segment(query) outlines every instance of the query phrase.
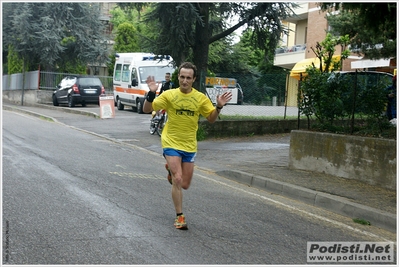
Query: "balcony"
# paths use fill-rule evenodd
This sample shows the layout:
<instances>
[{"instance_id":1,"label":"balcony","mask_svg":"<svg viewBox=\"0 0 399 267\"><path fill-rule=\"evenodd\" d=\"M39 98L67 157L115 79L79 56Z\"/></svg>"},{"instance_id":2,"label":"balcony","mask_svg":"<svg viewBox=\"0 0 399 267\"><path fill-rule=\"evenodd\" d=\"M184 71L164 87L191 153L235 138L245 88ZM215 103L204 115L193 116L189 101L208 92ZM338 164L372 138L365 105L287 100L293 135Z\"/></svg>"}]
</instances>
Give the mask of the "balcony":
<instances>
[{"instance_id":1,"label":"balcony","mask_svg":"<svg viewBox=\"0 0 399 267\"><path fill-rule=\"evenodd\" d=\"M299 5L294 10L295 15L292 16L284 19L285 21L290 22L296 24L298 23L298 21L306 20L308 18L309 8L309 3L307 2L296 2L295 4Z\"/></svg>"},{"instance_id":2,"label":"balcony","mask_svg":"<svg viewBox=\"0 0 399 267\"><path fill-rule=\"evenodd\" d=\"M283 47L277 48L275 52L274 65L280 67L288 69L292 69L295 64L300 61L306 58L306 44L299 44L293 46L287 47Z\"/></svg>"}]
</instances>

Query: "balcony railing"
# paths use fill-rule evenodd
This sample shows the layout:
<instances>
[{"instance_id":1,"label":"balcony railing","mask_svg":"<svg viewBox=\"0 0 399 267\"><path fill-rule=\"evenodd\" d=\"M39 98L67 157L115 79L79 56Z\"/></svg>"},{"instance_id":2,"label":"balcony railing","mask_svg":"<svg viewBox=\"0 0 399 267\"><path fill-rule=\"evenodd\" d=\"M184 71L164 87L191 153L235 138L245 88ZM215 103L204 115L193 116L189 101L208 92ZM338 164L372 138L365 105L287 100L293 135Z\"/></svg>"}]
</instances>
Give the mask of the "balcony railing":
<instances>
[{"instance_id":1,"label":"balcony railing","mask_svg":"<svg viewBox=\"0 0 399 267\"><path fill-rule=\"evenodd\" d=\"M296 45L288 47L280 47L275 50L275 54L279 54L288 53L297 52L306 50L306 44L299 44L297 45Z\"/></svg>"}]
</instances>

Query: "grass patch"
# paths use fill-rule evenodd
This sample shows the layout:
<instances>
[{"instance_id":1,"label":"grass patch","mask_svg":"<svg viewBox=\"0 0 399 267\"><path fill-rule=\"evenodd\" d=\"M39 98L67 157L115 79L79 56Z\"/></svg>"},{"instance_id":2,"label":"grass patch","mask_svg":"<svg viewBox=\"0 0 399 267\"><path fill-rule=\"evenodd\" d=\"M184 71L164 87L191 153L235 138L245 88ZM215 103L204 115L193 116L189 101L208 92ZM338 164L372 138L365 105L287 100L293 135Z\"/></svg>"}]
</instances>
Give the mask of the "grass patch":
<instances>
[{"instance_id":1,"label":"grass patch","mask_svg":"<svg viewBox=\"0 0 399 267\"><path fill-rule=\"evenodd\" d=\"M51 118L44 116L39 116L40 119L51 122L53 122L55 121Z\"/></svg>"},{"instance_id":2,"label":"grass patch","mask_svg":"<svg viewBox=\"0 0 399 267\"><path fill-rule=\"evenodd\" d=\"M221 115L219 116L220 120L241 120L245 121L252 120L290 120L294 119L294 120L298 118L297 116L286 116L284 119L284 116L251 116L233 115Z\"/></svg>"},{"instance_id":3,"label":"grass patch","mask_svg":"<svg viewBox=\"0 0 399 267\"><path fill-rule=\"evenodd\" d=\"M296 120L299 118L296 116L286 116L284 119L284 116L252 116L232 115L224 115L220 114L218 120L233 120L242 121L261 120ZM200 115L200 120L203 121L207 119L201 116ZM305 119L307 118L302 116L301 119Z\"/></svg>"},{"instance_id":4,"label":"grass patch","mask_svg":"<svg viewBox=\"0 0 399 267\"><path fill-rule=\"evenodd\" d=\"M372 224L368 221L363 219L355 218L352 220L356 223L364 225L370 225Z\"/></svg>"}]
</instances>

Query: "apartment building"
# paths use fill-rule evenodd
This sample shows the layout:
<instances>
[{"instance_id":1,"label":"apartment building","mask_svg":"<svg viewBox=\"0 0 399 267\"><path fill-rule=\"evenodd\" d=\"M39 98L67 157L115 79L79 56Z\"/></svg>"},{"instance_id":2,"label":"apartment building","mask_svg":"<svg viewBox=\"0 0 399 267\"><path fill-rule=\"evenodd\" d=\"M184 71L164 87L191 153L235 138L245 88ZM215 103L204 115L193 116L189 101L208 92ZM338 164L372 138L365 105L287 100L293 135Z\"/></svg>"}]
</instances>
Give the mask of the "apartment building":
<instances>
[{"instance_id":1,"label":"apartment building","mask_svg":"<svg viewBox=\"0 0 399 267\"><path fill-rule=\"evenodd\" d=\"M317 42L323 41L326 35L326 32L329 26L326 17L327 13L321 11L316 2L298 2L299 7L295 9L296 16L285 19L283 22L290 31L286 36L282 36L282 40L281 47L276 50L274 65L291 70L291 76L287 78L287 97L286 102L288 106L297 106L297 95L300 77L300 72L304 72L307 66L314 60L316 56L312 50L312 47L316 47ZM367 60L356 54L352 54L349 58L343 61L342 71L367 70L375 70L393 73L396 68L396 59ZM341 53L341 46L337 46L335 53L338 57Z\"/></svg>"},{"instance_id":2,"label":"apartment building","mask_svg":"<svg viewBox=\"0 0 399 267\"><path fill-rule=\"evenodd\" d=\"M101 14L99 19L101 20L105 27L104 29L104 33L107 37L107 39L108 51L111 52L114 44L114 37L112 33L113 27L112 23L110 22L111 18L111 14L110 12L116 5L116 3L112 2L99 2L99 6ZM108 68L106 64L89 64L87 70L87 74L94 75L104 76L108 76Z\"/></svg>"}]
</instances>

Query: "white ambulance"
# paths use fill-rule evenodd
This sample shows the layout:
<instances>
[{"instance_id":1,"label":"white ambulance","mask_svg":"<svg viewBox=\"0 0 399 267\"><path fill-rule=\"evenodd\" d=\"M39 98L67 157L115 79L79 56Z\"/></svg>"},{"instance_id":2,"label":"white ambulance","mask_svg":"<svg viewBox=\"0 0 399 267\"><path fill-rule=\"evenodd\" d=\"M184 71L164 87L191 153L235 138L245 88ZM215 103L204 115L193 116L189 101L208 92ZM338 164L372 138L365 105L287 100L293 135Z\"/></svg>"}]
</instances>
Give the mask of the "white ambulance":
<instances>
[{"instance_id":1,"label":"white ambulance","mask_svg":"<svg viewBox=\"0 0 399 267\"><path fill-rule=\"evenodd\" d=\"M132 107L133 110L141 114L143 106L144 100L149 90L146 82L147 76L154 76L155 81L163 82L166 73L173 73L175 69L172 64L173 59L169 56L159 56L149 53L117 53L116 58L113 76L113 92L115 104L118 110L123 110L125 105Z\"/></svg>"}]
</instances>

